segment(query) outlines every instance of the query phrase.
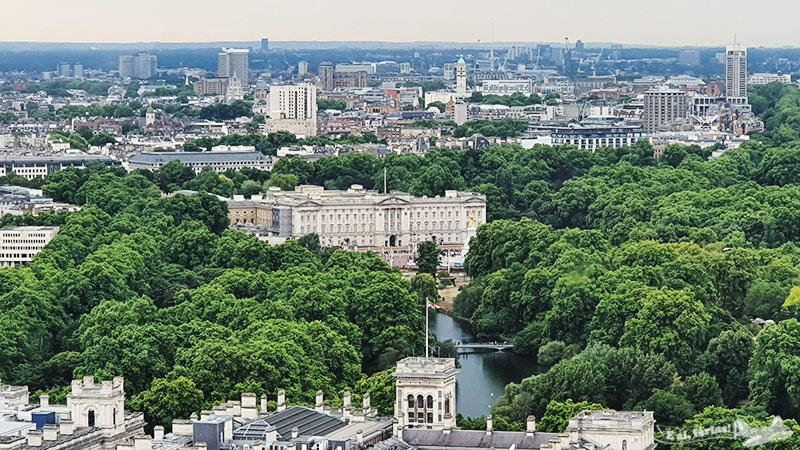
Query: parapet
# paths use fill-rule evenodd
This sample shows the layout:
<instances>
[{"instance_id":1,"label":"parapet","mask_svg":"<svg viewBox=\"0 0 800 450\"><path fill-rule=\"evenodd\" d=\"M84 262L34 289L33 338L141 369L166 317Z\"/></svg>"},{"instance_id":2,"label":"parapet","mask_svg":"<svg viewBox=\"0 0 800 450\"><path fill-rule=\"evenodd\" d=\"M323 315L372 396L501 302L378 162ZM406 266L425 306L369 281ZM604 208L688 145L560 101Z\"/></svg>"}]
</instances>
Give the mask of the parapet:
<instances>
[{"instance_id":1,"label":"parapet","mask_svg":"<svg viewBox=\"0 0 800 450\"><path fill-rule=\"evenodd\" d=\"M103 380L100 384L96 383L93 376L86 376L80 380L73 380L72 382L71 397L84 396L112 396L118 394L124 394L124 381L123 377L115 377L111 380Z\"/></svg>"}]
</instances>

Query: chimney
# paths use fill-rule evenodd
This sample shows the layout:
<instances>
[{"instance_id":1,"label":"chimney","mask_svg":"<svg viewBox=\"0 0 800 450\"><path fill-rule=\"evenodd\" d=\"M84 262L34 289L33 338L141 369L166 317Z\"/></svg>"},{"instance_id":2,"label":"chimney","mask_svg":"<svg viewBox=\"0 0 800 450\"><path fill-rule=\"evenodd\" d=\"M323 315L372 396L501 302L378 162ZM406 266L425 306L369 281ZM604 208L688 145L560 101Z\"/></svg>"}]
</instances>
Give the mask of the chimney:
<instances>
[{"instance_id":1,"label":"chimney","mask_svg":"<svg viewBox=\"0 0 800 450\"><path fill-rule=\"evenodd\" d=\"M493 430L493 418L491 414L489 414L486 419L486 433L487 435L491 435Z\"/></svg>"},{"instance_id":2,"label":"chimney","mask_svg":"<svg viewBox=\"0 0 800 450\"><path fill-rule=\"evenodd\" d=\"M397 419L395 418L393 418L392 423L392 436L395 437L400 437L399 434L399 424Z\"/></svg>"},{"instance_id":3,"label":"chimney","mask_svg":"<svg viewBox=\"0 0 800 450\"><path fill-rule=\"evenodd\" d=\"M200 414L200 420L207 420L213 413L213 411L209 410L202 410Z\"/></svg>"},{"instance_id":4,"label":"chimney","mask_svg":"<svg viewBox=\"0 0 800 450\"><path fill-rule=\"evenodd\" d=\"M347 409L351 407L351 393L348 391L343 393L343 409Z\"/></svg>"},{"instance_id":5,"label":"chimney","mask_svg":"<svg viewBox=\"0 0 800 450\"><path fill-rule=\"evenodd\" d=\"M140 435L134 437L134 450L152 450L152 438L148 435Z\"/></svg>"},{"instance_id":6,"label":"chimney","mask_svg":"<svg viewBox=\"0 0 800 450\"><path fill-rule=\"evenodd\" d=\"M228 402L224 403L225 411L225 415L235 416L235 408L233 402Z\"/></svg>"},{"instance_id":7,"label":"chimney","mask_svg":"<svg viewBox=\"0 0 800 450\"><path fill-rule=\"evenodd\" d=\"M362 405L364 412L365 416L366 415L371 411L370 398L370 392L365 392L362 398Z\"/></svg>"},{"instance_id":8,"label":"chimney","mask_svg":"<svg viewBox=\"0 0 800 450\"><path fill-rule=\"evenodd\" d=\"M363 446L364 441L363 438L363 432L360 428L359 430L357 430L356 435L357 443L360 445L358 446Z\"/></svg>"},{"instance_id":9,"label":"chimney","mask_svg":"<svg viewBox=\"0 0 800 450\"><path fill-rule=\"evenodd\" d=\"M40 406L41 408L45 408L49 407L49 395L47 394L42 394L40 397Z\"/></svg>"},{"instance_id":10,"label":"chimney","mask_svg":"<svg viewBox=\"0 0 800 450\"><path fill-rule=\"evenodd\" d=\"M533 436L536 430L536 423L535 416L531 415L530 414L527 418L526 423L526 432L527 436Z\"/></svg>"},{"instance_id":11,"label":"chimney","mask_svg":"<svg viewBox=\"0 0 800 450\"><path fill-rule=\"evenodd\" d=\"M232 403L233 407L233 416L236 417L241 417L242 413L241 402L238 400L234 400L229 403Z\"/></svg>"},{"instance_id":12,"label":"chimney","mask_svg":"<svg viewBox=\"0 0 800 450\"><path fill-rule=\"evenodd\" d=\"M42 431L34 429L28 431L27 436L27 445L33 447L40 447L42 444Z\"/></svg>"},{"instance_id":13,"label":"chimney","mask_svg":"<svg viewBox=\"0 0 800 450\"><path fill-rule=\"evenodd\" d=\"M53 441L57 440L58 434L59 426L54 424L45 424L42 430L43 434L42 438L45 441Z\"/></svg>"},{"instance_id":14,"label":"chimney","mask_svg":"<svg viewBox=\"0 0 800 450\"><path fill-rule=\"evenodd\" d=\"M266 394L262 394L261 398L260 399L260 408L262 413L267 413L268 407L267 402L267 398Z\"/></svg>"},{"instance_id":15,"label":"chimney","mask_svg":"<svg viewBox=\"0 0 800 450\"><path fill-rule=\"evenodd\" d=\"M443 434L445 435L449 435L451 432L451 427L448 426L448 427L443 428Z\"/></svg>"},{"instance_id":16,"label":"chimney","mask_svg":"<svg viewBox=\"0 0 800 450\"><path fill-rule=\"evenodd\" d=\"M294 441L290 441L287 446L287 450L296 450L296 442Z\"/></svg>"},{"instance_id":17,"label":"chimney","mask_svg":"<svg viewBox=\"0 0 800 450\"><path fill-rule=\"evenodd\" d=\"M319 390L318 390L316 394L315 409L317 412L324 413L324 395L323 391Z\"/></svg>"},{"instance_id":18,"label":"chimney","mask_svg":"<svg viewBox=\"0 0 800 450\"><path fill-rule=\"evenodd\" d=\"M277 411L284 411L286 408L286 395L284 390L280 390L278 393L277 400Z\"/></svg>"},{"instance_id":19,"label":"chimney","mask_svg":"<svg viewBox=\"0 0 800 450\"><path fill-rule=\"evenodd\" d=\"M154 427L153 441L156 442L162 442L163 440L165 431L163 426L159 425Z\"/></svg>"},{"instance_id":20,"label":"chimney","mask_svg":"<svg viewBox=\"0 0 800 450\"><path fill-rule=\"evenodd\" d=\"M241 416L246 419L254 419L258 417L258 410L256 404L256 395L253 393L243 393L241 397ZM266 400L266 396L264 399Z\"/></svg>"},{"instance_id":21,"label":"chimney","mask_svg":"<svg viewBox=\"0 0 800 450\"><path fill-rule=\"evenodd\" d=\"M273 443L273 442L277 441L278 434L277 432L277 428L274 426L270 426L265 429L265 440L267 444Z\"/></svg>"},{"instance_id":22,"label":"chimney","mask_svg":"<svg viewBox=\"0 0 800 450\"><path fill-rule=\"evenodd\" d=\"M60 422L60 428L59 433L63 435L72 435L74 432L74 424L73 420L69 419L62 419Z\"/></svg>"}]
</instances>

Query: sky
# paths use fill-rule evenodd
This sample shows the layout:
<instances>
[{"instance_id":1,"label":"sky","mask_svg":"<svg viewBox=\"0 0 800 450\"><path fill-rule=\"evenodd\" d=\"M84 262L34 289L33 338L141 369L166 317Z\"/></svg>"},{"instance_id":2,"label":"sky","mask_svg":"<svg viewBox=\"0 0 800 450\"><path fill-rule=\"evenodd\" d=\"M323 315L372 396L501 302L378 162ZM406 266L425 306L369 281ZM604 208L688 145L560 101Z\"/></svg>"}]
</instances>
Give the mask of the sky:
<instances>
[{"instance_id":1,"label":"sky","mask_svg":"<svg viewBox=\"0 0 800 450\"><path fill-rule=\"evenodd\" d=\"M738 0L398 0L28 0L0 0L0 13L5 16L0 27L0 41L73 42L168 42L255 41L265 36L272 41L383 41L400 42L423 41L463 42L562 42L566 36L574 41L673 46L718 46L731 42L734 37L749 46L800 46L800 35L797 31L796 19L800 14L800 2L796 0L764 0L757 2Z\"/></svg>"}]
</instances>

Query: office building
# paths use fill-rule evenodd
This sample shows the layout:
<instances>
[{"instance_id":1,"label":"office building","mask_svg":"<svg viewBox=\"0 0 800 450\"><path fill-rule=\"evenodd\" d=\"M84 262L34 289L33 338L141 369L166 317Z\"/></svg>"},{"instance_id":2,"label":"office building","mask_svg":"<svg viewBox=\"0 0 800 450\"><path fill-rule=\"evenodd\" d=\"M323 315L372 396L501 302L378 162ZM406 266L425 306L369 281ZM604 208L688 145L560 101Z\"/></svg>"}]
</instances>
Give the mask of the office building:
<instances>
[{"instance_id":1,"label":"office building","mask_svg":"<svg viewBox=\"0 0 800 450\"><path fill-rule=\"evenodd\" d=\"M308 72L308 62L306 61L299 61L298 64L298 75L302 77L306 75Z\"/></svg>"},{"instance_id":2,"label":"office building","mask_svg":"<svg viewBox=\"0 0 800 450\"><path fill-rule=\"evenodd\" d=\"M467 88L467 66L465 61L462 56L456 64L456 93L460 95L466 94Z\"/></svg>"},{"instance_id":3,"label":"office building","mask_svg":"<svg viewBox=\"0 0 800 450\"><path fill-rule=\"evenodd\" d=\"M689 111L689 100L687 94L681 90L669 88L670 87L662 86L645 92L644 97L644 128L647 133L654 133L661 127L670 127L677 122L687 119Z\"/></svg>"},{"instance_id":4,"label":"office building","mask_svg":"<svg viewBox=\"0 0 800 450\"><path fill-rule=\"evenodd\" d=\"M67 154L47 156L26 156L4 155L0 156L0 177L13 173L21 177L28 179L43 178L52 173L68 168L77 168L81 169L86 168L86 165L93 163L104 164L108 166L119 165L119 161L114 160L107 156L90 155L81 153L79 154Z\"/></svg>"},{"instance_id":5,"label":"office building","mask_svg":"<svg viewBox=\"0 0 800 450\"><path fill-rule=\"evenodd\" d=\"M249 63L249 49L224 49L218 55L218 63L217 78L229 78L236 74L240 80L244 81L249 83L250 74Z\"/></svg>"},{"instance_id":6,"label":"office building","mask_svg":"<svg viewBox=\"0 0 800 450\"><path fill-rule=\"evenodd\" d=\"M728 102L732 104L739 105L747 104L747 83L748 79L747 74L747 48L741 44L736 43L726 47L725 60L726 69L725 76L725 94Z\"/></svg>"},{"instance_id":7,"label":"office building","mask_svg":"<svg viewBox=\"0 0 800 450\"><path fill-rule=\"evenodd\" d=\"M627 126L623 125L601 126L590 126L572 125L574 126L550 127L537 127L536 130L549 131L552 143L552 145L571 145L581 149L591 150L593 152L597 149L603 147L617 148L631 146L644 137L644 129L640 126Z\"/></svg>"},{"instance_id":8,"label":"office building","mask_svg":"<svg viewBox=\"0 0 800 450\"><path fill-rule=\"evenodd\" d=\"M134 56L130 55L121 55L119 58L119 74L120 78L133 78L134 74Z\"/></svg>"},{"instance_id":9,"label":"office building","mask_svg":"<svg viewBox=\"0 0 800 450\"><path fill-rule=\"evenodd\" d=\"M529 96L534 93L534 88L533 81L529 79L511 79L507 80L486 80L481 82L481 92L485 95L511 95L515 93L520 93L524 95Z\"/></svg>"},{"instance_id":10,"label":"office building","mask_svg":"<svg viewBox=\"0 0 800 450\"><path fill-rule=\"evenodd\" d=\"M335 72L333 64L329 61L323 61L319 67L319 74L321 85L323 91L332 91L334 88L334 74Z\"/></svg>"},{"instance_id":11,"label":"office building","mask_svg":"<svg viewBox=\"0 0 800 450\"><path fill-rule=\"evenodd\" d=\"M193 87L195 92L198 96L211 95L226 95L228 83L228 78L220 78L206 79L204 78L194 83Z\"/></svg>"},{"instance_id":12,"label":"office building","mask_svg":"<svg viewBox=\"0 0 800 450\"><path fill-rule=\"evenodd\" d=\"M84 78L84 67L82 63L75 63L74 65L73 74L72 74L74 78Z\"/></svg>"},{"instance_id":13,"label":"office building","mask_svg":"<svg viewBox=\"0 0 800 450\"><path fill-rule=\"evenodd\" d=\"M409 426L440 430L455 427L456 397L456 376L459 371L453 358L437 358L409 357L398 361L393 375L396 380L396 417L399 429L404 429Z\"/></svg>"},{"instance_id":14,"label":"office building","mask_svg":"<svg viewBox=\"0 0 800 450\"><path fill-rule=\"evenodd\" d=\"M262 38L261 41L260 45L262 52L266 52L269 51L269 39L267 38Z\"/></svg>"},{"instance_id":15,"label":"office building","mask_svg":"<svg viewBox=\"0 0 800 450\"><path fill-rule=\"evenodd\" d=\"M755 73L750 75L748 81L748 85L763 85L771 83L792 84L791 74L783 74L761 73Z\"/></svg>"},{"instance_id":16,"label":"office building","mask_svg":"<svg viewBox=\"0 0 800 450\"><path fill-rule=\"evenodd\" d=\"M259 170L270 170L272 165L271 160L260 152L255 151L253 147L240 149L236 148L225 148L221 151L201 152L143 152L133 156L129 161L129 170L144 169L152 171L158 170L167 163L177 160L199 173L204 167L209 166L217 172L222 173L230 169L236 169L249 168Z\"/></svg>"},{"instance_id":17,"label":"office building","mask_svg":"<svg viewBox=\"0 0 800 450\"><path fill-rule=\"evenodd\" d=\"M15 267L19 265L30 263L35 255L39 253L59 232L59 227L31 226L21 226L17 227L7 227L0 229L0 267Z\"/></svg>"},{"instance_id":18,"label":"office building","mask_svg":"<svg viewBox=\"0 0 800 450\"><path fill-rule=\"evenodd\" d=\"M700 65L701 59L699 50L690 49L688 50L683 50L679 51L678 58L679 64L694 66Z\"/></svg>"},{"instance_id":19,"label":"office building","mask_svg":"<svg viewBox=\"0 0 800 450\"><path fill-rule=\"evenodd\" d=\"M139 79L149 79L155 77L157 70L157 56L148 54L145 52L137 54L134 59L134 73L133 77Z\"/></svg>"},{"instance_id":20,"label":"office building","mask_svg":"<svg viewBox=\"0 0 800 450\"><path fill-rule=\"evenodd\" d=\"M58 66L57 71L58 77L61 77L68 78L72 76L72 72L71 65L69 62L61 62Z\"/></svg>"},{"instance_id":21,"label":"office building","mask_svg":"<svg viewBox=\"0 0 800 450\"><path fill-rule=\"evenodd\" d=\"M275 85L270 88L269 97L269 118L264 126L267 133L273 133L277 131L287 131L297 135L308 136L316 135L317 123L316 86L309 83L304 83L293 85Z\"/></svg>"},{"instance_id":22,"label":"office building","mask_svg":"<svg viewBox=\"0 0 800 450\"><path fill-rule=\"evenodd\" d=\"M407 62L404 62L399 64L399 70L400 74L410 74L412 70L412 68L411 64Z\"/></svg>"}]
</instances>

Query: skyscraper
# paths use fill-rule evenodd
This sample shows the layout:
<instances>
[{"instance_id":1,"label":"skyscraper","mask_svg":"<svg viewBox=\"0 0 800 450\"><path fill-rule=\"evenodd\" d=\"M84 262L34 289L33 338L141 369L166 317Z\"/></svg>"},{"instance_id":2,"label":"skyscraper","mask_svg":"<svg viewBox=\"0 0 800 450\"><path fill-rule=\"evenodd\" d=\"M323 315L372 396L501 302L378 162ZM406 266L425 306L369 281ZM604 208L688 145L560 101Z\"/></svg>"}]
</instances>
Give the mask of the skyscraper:
<instances>
[{"instance_id":1,"label":"skyscraper","mask_svg":"<svg viewBox=\"0 0 800 450\"><path fill-rule=\"evenodd\" d=\"M456 94L466 94L467 88L467 66L465 61L462 56L458 61L456 65Z\"/></svg>"},{"instance_id":2,"label":"skyscraper","mask_svg":"<svg viewBox=\"0 0 800 450\"><path fill-rule=\"evenodd\" d=\"M323 92L324 91L330 91L334 89L334 67L331 61L323 61L319 67L319 75Z\"/></svg>"},{"instance_id":3,"label":"skyscraper","mask_svg":"<svg viewBox=\"0 0 800 450\"><path fill-rule=\"evenodd\" d=\"M303 76L307 74L308 72L308 62L306 61L299 61L298 64L298 74L299 76Z\"/></svg>"},{"instance_id":4,"label":"skyscraper","mask_svg":"<svg viewBox=\"0 0 800 450\"><path fill-rule=\"evenodd\" d=\"M269 119L265 124L267 132L286 131L299 135L308 136L316 135L317 125L317 111L316 86L308 82L294 85L272 85L269 94Z\"/></svg>"},{"instance_id":5,"label":"skyscraper","mask_svg":"<svg viewBox=\"0 0 800 450\"><path fill-rule=\"evenodd\" d=\"M147 79L152 78L156 75L157 67L157 56L149 54L145 52L139 52L134 58L133 77L139 79Z\"/></svg>"},{"instance_id":6,"label":"skyscraper","mask_svg":"<svg viewBox=\"0 0 800 450\"><path fill-rule=\"evenodd\" d=\"M82 63L76 63L74 64L73 73L73 77L78 78L83 78L84 76L84 68Z\"/></svg>"},{"instance_id":7,"label":"skyscraper","mask_svg":"<svg viewBox=\"0 0 800 450\"><path fill-rule=\"evenodd\" d=\"M134 56L130 55L120 55L119 58L119 76L122 78L132 78L134 74Z\"/></svg>"},{"instance_id":8,"label":"skyscraper","mask_svg":"<svg viewBox=\"0 0 800 450\"><path fill-rule=\"evenodd\" d=\"M267 38L262 38L261 41L261 49L263 52L267 52L269 49L269 39Z\"/></svg>"},{"instance_id":9,"label":"skyscraper","mask_svg":"<svg viewBox=\"0 0 800 450\"><path fill-rule=\"evenodd\" d=\"M725 94L728 102L735 104L747 104L747 48L741 44L735 43L726 47L726 57L725 62L726 66L725 83Z\"/></svg>"},{"instance_id":10,"label":"skyscraper","mask_svg":"<svg viewBox=\"0 0 800 450\"><path fill-rule=\"evenodd\" d=\"M60 63L59 63L57 72L59 77L71 77L72 75L72 71L71 66L69 62L62 62Z\"/></svg>"},{"instance_id":11,"label":"skyscraper","mask_svg":"<svg viewBox=\"0 0 800 450\"><path fill-rule=\"evenodd\" d=\"M217 76L221 78L229 78L236 74L241 81L248 82L250 73L249 66L249 49L223 49L218 55L218 65Z\"/></svg>"}]
</instances>

